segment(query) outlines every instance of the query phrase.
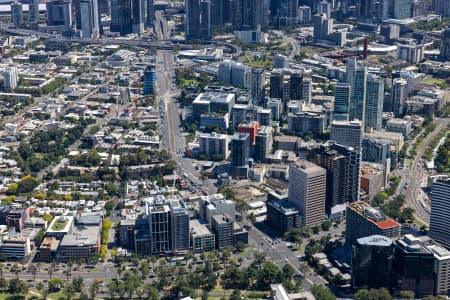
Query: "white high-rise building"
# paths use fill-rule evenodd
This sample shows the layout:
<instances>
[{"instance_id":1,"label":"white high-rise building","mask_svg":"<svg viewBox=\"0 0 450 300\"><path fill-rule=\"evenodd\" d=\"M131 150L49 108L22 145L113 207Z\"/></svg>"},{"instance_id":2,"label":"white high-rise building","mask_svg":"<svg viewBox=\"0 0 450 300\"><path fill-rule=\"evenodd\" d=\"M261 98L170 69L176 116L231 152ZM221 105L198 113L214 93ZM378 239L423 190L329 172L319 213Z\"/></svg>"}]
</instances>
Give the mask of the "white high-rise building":
<instances>
[{"instance_id":1,"label":"white high-rise building","mask_svg":"<svg viewBox=\"0 0 450 300\"><path fill-rule=\"evenodd\" d=\"M19 78L18 76L18 72L17 68L13 66L7 69L3 72L4 82L4 88L6 89L10 89L12 90L16 88L18 83Z\"/></svg>"},{"instance_id":2,"label":"white high-rise building","mask_svg":"<svg viewBox=\"0 0 450 300\"><path fill-rule=\"evenodd\" d=\"M361 150L362 146L363 128L361 121L356 120L354 121L333 121L331 124L330 136L330 140L334 141L339 144L352 147L355 149Z\"/></svg>"},{"instance_id":3,"label":"white high-rise building","mask_svg":"<svg viewBox=\"0 0 450 300\"><path fill-rule=\"evenodd\" d=\"M294 205L299 209L302 219L302 224L308 226L320 224L324 221L325 214L326 186L326 170L311 162L303 160L298 160L290 165L289 170L288 201Z\"/></svg>"}]
</instances>

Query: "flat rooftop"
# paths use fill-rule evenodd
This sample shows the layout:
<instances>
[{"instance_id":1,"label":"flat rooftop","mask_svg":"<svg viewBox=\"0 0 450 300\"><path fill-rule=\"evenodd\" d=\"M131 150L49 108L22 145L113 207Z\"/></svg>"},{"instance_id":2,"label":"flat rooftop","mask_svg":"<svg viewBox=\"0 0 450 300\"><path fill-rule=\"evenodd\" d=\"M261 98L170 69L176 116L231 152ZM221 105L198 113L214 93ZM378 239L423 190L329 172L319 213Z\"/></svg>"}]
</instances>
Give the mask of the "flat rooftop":
<instances>
[{"instance_id":1,"label":"flat rooftop","mask_svg":"<svg viewBox=\"0 0 450 300\"><path fill-rule=\"evenodd\" d=\"M382 246L387 247L392 245L393 244L392 240L388 237L380 235L370 235L372 236L362 237L364 238L357 239L358 244L362 245L373 246Z\"/></svg>"},{"instance_id":2,"label":"flat rooftop","mask_svg":"<svg viewBox=\"0 0 450 300\"><path fill-rule=\"evenodd\" d=\"M199 94L193 102L193 104L195 103L199 103L203 102L204 103L209 102L224 103L228 103L232 101L234 97L234 93L222 92L205 92L200 94Z\"/></svg>"},{"instance_id":3,"label":"flat rooftop","mask_svg":"<svg viewBox=\"0 0 450 300\"><path fill-rule=\"evenodd\" d=\"M99 227L95 226L80 226L74 228L72 233L65 235L61 242L60 246L66 247L73 246L94 245L98 243L100 235Z\"/></svg>"},{"instance_id":4,"label":"flat rooftop","mask_svg":"<svg viewBox=\"0 0 450 300\"><path fill-rule=\"evenodd\" d=\"M381 229L384 230L392 228L400 227L401 225L399 223L387 216L380 210L371 206L365 202L360 201L349 204L348 208L355 212L364 218L368 221L371 222Z\"/></svg>"},{"instance_id":5,"label":"flat rooftop","mask_svg":"<svg viewBox=\"0 0 450 300\"><path fill-rule=\"evenodd\" d=\"M190 220L189 226L190 228L190 233L195 236L201 236L212 235L211 231L207 228L206 223L204 224L195 219L196 220Z\"/></svg>"}]
</instances>

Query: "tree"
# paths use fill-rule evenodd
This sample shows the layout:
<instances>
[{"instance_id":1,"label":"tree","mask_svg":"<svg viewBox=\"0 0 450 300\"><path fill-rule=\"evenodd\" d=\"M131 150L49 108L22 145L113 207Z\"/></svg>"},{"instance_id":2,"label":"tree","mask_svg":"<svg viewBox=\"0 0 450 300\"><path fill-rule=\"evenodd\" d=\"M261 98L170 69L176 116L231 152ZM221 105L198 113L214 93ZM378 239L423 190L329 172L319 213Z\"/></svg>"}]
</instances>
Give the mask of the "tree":
<instances>
[{"instance_id":1,"label":"tree","mask_svg":"<svg viewBox=\"0 0 450 300\"><path fill-rule=\"evenodd\" d=\"M0 278L0 291L5 291L8 287L8 282L5 278L1 277L3 278Z\"/></svg>"},{"instance_id":2,"label":"tree","mask_svg":"<svg viewBox=\"0 0 450 300\"><path fill-rule=\"evenodd\" d=\"M19 264L13 264L10 270L12 274L13 273L14 273L16 277L17 280L18 278L18 274L20 273L20 269L18 265Z\"/></svg>"},{"instance_id":3,"label":"tree","mask_svg":"<svg viewBox=\"0 0 450 300\"><path fill-rule=\"evenodd\" d=\"M35 178L30 175L28 175L21 178L17 191L17 193L29 193L33 191L39 184L39 181Z\"/></svg>"},{"instance_id":4,"label":"tree","mask_svg":"<svg viewBox=\"0 0 450 300\"><path fill-rule=\"evenodd\" d=\"M8 289L10 293L17 294L25 294L27 293L29 288L27 284L23 281L19 279L11 279L9 282L9 284Z\"/></svg>"},{"instance_id":5,"label":"tree","mask_svg":"<svg viewBox=\"0 0 450 300\"><path fill-rule=\"evenodd\" d=\"M89 291L90 293L91 299L95 299L96 296L98 292L99 288L99 284L97 280L94 280L90 287Z\"/></svg>"},{"instance_id":6,"label":"tree","mask_svg":"<svg viewBox=\"0 0 450 300\"><path fill-rule=\"evenodd\" d=\"M160 295L157 289L152 285L148 283L144 285L144 290L146 295L146 299L151 300L159 300L160 296Z\"/></svg>"},{"instance_id":7,"label":"tree","mask_svg":"<svg viewBox=\"0 0 450 300\"><path fill-rule=\"evenodd\" d=\"M53 293L54 292L58 292L64 285L64 280L60 278L54 278L50 280L49 279L48 285L49 291Z\"/></svg>"},{"instance_id":8,"label":"tree","mask_svg":"<svg viewBox=\"0 0 450 300\"><path fill-rule=\"evenodd\" d=\"M406 291L401 291L400 294L401 298L411 300L415 299L415 293L413 291L405 290Z\"/></svg>"},{"instance_id":9,"label":"tree","mask_svg":"<svg viewBox=\"0 0 450 300\"><path fill-rule=\"evenodd\" d=\"M75 291L79 293L82 292L84 283L84 279L81 277L77 277L72 280L73 288L74 286Z\"/></svg>"},{"instance_id":10,"label":"tree","mask_svg":"<svg viewBox=\"0 0 450 300\"><path fill-rule=\"evenodd\" d=\"M232 300L240 300L242 299L241 294L239 290L235 289L235 291L234 289L229 299Z\"/></svg>"},{"instance_id":11,"label":"tree","mask_svg":"<svg viewBox=\"0 0 450 300\"><path fill-rule=\"evenodd\" d=\"M332 224L333 223L329 220L325 220L327 221L324 221L321 225L322 230L324 231L328 231Z\"/></svg>"},{"instance_id":12,"label":"tree","mask_svg":"<svg viewBox=\"0 0 450 300\"><path fill-rule=\"evenodd\" d=\"M334 294L326 288L324 286L318 285L314 285L312 288L312 293L315 297L318 300L336 300L336 298Z\"/></svg>"},{"instance_id":13,"label":"tree","mask_svg":"<svg viewBox=\"0 0 450 300\"><path fill-rule=\"evenodd\" d=\"M393 298L390 294L388 290L385 288L382 288L378 289L369 289L371 290L362 289L358 290L355 294L355 300L393 300Z\"/></svg>"}]
</instances>

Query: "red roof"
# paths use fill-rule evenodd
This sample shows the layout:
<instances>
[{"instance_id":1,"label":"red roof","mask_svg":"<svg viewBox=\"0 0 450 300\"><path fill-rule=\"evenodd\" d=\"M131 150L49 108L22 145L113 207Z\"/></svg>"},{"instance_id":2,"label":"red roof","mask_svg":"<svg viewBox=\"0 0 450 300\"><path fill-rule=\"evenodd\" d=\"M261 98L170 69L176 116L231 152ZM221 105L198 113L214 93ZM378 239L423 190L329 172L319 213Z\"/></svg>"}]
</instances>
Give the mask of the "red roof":
<instances>
[{"instance_id":1,"label":"red roof","mask_svg":"<svg viewBox=\"0 0 450 300\"><path fill-rule=\"evenodd\" d=\"M378 222L375 222L378 227L382 229L388 229L400 226L400 224L394 220L388 217L387 216L386 220Z\"/></svg>"}]
</instances>

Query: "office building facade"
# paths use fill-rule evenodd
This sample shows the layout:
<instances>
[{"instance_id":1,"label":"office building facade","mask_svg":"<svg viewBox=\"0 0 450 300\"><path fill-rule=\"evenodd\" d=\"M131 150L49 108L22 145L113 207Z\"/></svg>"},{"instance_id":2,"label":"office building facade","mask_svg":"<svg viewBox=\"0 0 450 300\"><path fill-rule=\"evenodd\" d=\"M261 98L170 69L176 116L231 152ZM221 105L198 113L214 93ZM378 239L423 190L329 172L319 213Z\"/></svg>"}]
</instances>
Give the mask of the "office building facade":
<instances>
[{"instance_id":1,"label":"office building facade","mask_svg":"<svg viewBox=\"0 0 450 300\"><path fill-rule=\"evenodd\" d=\"M390 281L394 256L394 249L392 240L388 237L379 235L373 235L357 239L352 246L352 258L351 262L352 274L352 288L356 290L358 289L385 288L389 288L391 284Z\"/></svg>"},{"instance_id":2,"label":"office building facade","mask_svg":"<svg viewBox=\"0 0 450 300\"><path fill-rule=\"evenodd\" d=\"M211 31L211 1L207 0L186 0L186 38L189 40L210 40L212 32Z\"/></svg>"},{"instance_id":3,"label":"office building facade","mask_svg":"<svg viewBox=\"0 0 450 300\"><path fill-rule=\"evenodd\" d=\"M352 147L357 150L361 150L362 146L363 128L361 121L334 121L331 123L330 134L330 140L335 141L336 143Z\"/></svg>"},{"instance_id":4,"label":"office building facade","mask_svg":"<svg viewBox=\"0 0 450 300\"><path fill-rule=\"evenodd\" d=\"M343 121L347 121L349 118L349 109L351 93L351 85L347 83L337 83L336 87L335 88L335 98L333 115L333 119L336 120Z\"/></svg>"},{"instance_id":5,"label":"office building facade","mask_svg":"<svg viewBox=\"0 0 450 300\"><path fill-rule=\"evenodd\" d=\"M247 133L236 133L232 136L231 143L232 150L231 153L231 159L232 177L242 177L247 178L248 176L249 163L250 143L250 135Z\"/></svg>"},{"instance_id":6,"label":"office building facade","mask_svg":"<svg viewBox=\"0 0 450 300\"><path fill-rule=\"evenodd\" d=\"M352 121L357 119L364 122L365 114L366 99L367 79L367 69L357 63L356 59L350 59L347 63L347 82L352 86L351 93L349 109L349 120Z\"/></svg>"},{"instance_id":7,"label":"office building facade","mask_svg":"<svg viewBox=\"0 0 450 300\"><path fill-rule=\"evenodd\" d=\"M398 237L401 232L401 224L392 219L384 214L380 209L372 207L366 202L359 201L350 204L347 206L346 215L347 220L346 225L346 244L352 245L357 239L373 235L382 235L391 238Z\"/></svg>"},{"instance_id":8,"label":"office building facade","mask_svg":"<svg viewBox=\"0 0 450 300\"><path fill-rule=\"evenodd\" d=\"M325 214L326 186L326 170L311 162L299 160L290 165L289 170L288 201L299 209L302 219L302 225L309 226L320 224L324 221Z\"/></svg>"},{"instance_id":9,"label":"office building facade","mask_svg":"<svg viewBox=\"0 0 450 300\"><path fill-rule=\"evenodd\" d=\"M81 33L83 38L98 38L100 33L100 22L99 18L100 16L98 8L98 0L80 0L81 24Z\"/></svg>"},{"instance_id":10,"label":"office building facade","mask_svg":"<svg viewBox=\"0 0 450 300\"><path fill-rule=\"evenodd\" d=\"M392 110L394 114L395 117L399 117L400 118L404 116L406 107L406 101L408 96L407 85L408 84L406 79L400 78L396 78L393 80L392 91Z\"/></svg>"},{"instance_id":11,"label":"office building facade","mask_svg":"<svg viewBox=\"0 0 450 300\"><path fill-rule=\"evenodd\" d=\"M272 152L272 127L266 126L262 126L258 128L258 133L257 131L255 142L254 157L255 161L260 162L266 162L269 156Z\"/></svg>"},{"instance_id":12,"label":"office building facade","mask_svg":"<svg viewBox=\"0 0 450 300\"><path fill-rule=\"evenodd\" d=\"M450 197L449 199L450 191L450 178L444 178L435 181L432 186L431 207L429 236L433 238L447 248L450 249Z\"/></svg>"},{"instance_id":13,"label":"office building facade","mask_svg":"<svg viewBox=\"0 0 450 300\"><path fill-rule=\"evenodd\" d=\"M384 95L384 79L379 76L369 74L367 78L367 91L366 100L365 115L364 128L371 128L377 130L381 129L382 122L382 118Z\"/></svg>"}]
</instances>

